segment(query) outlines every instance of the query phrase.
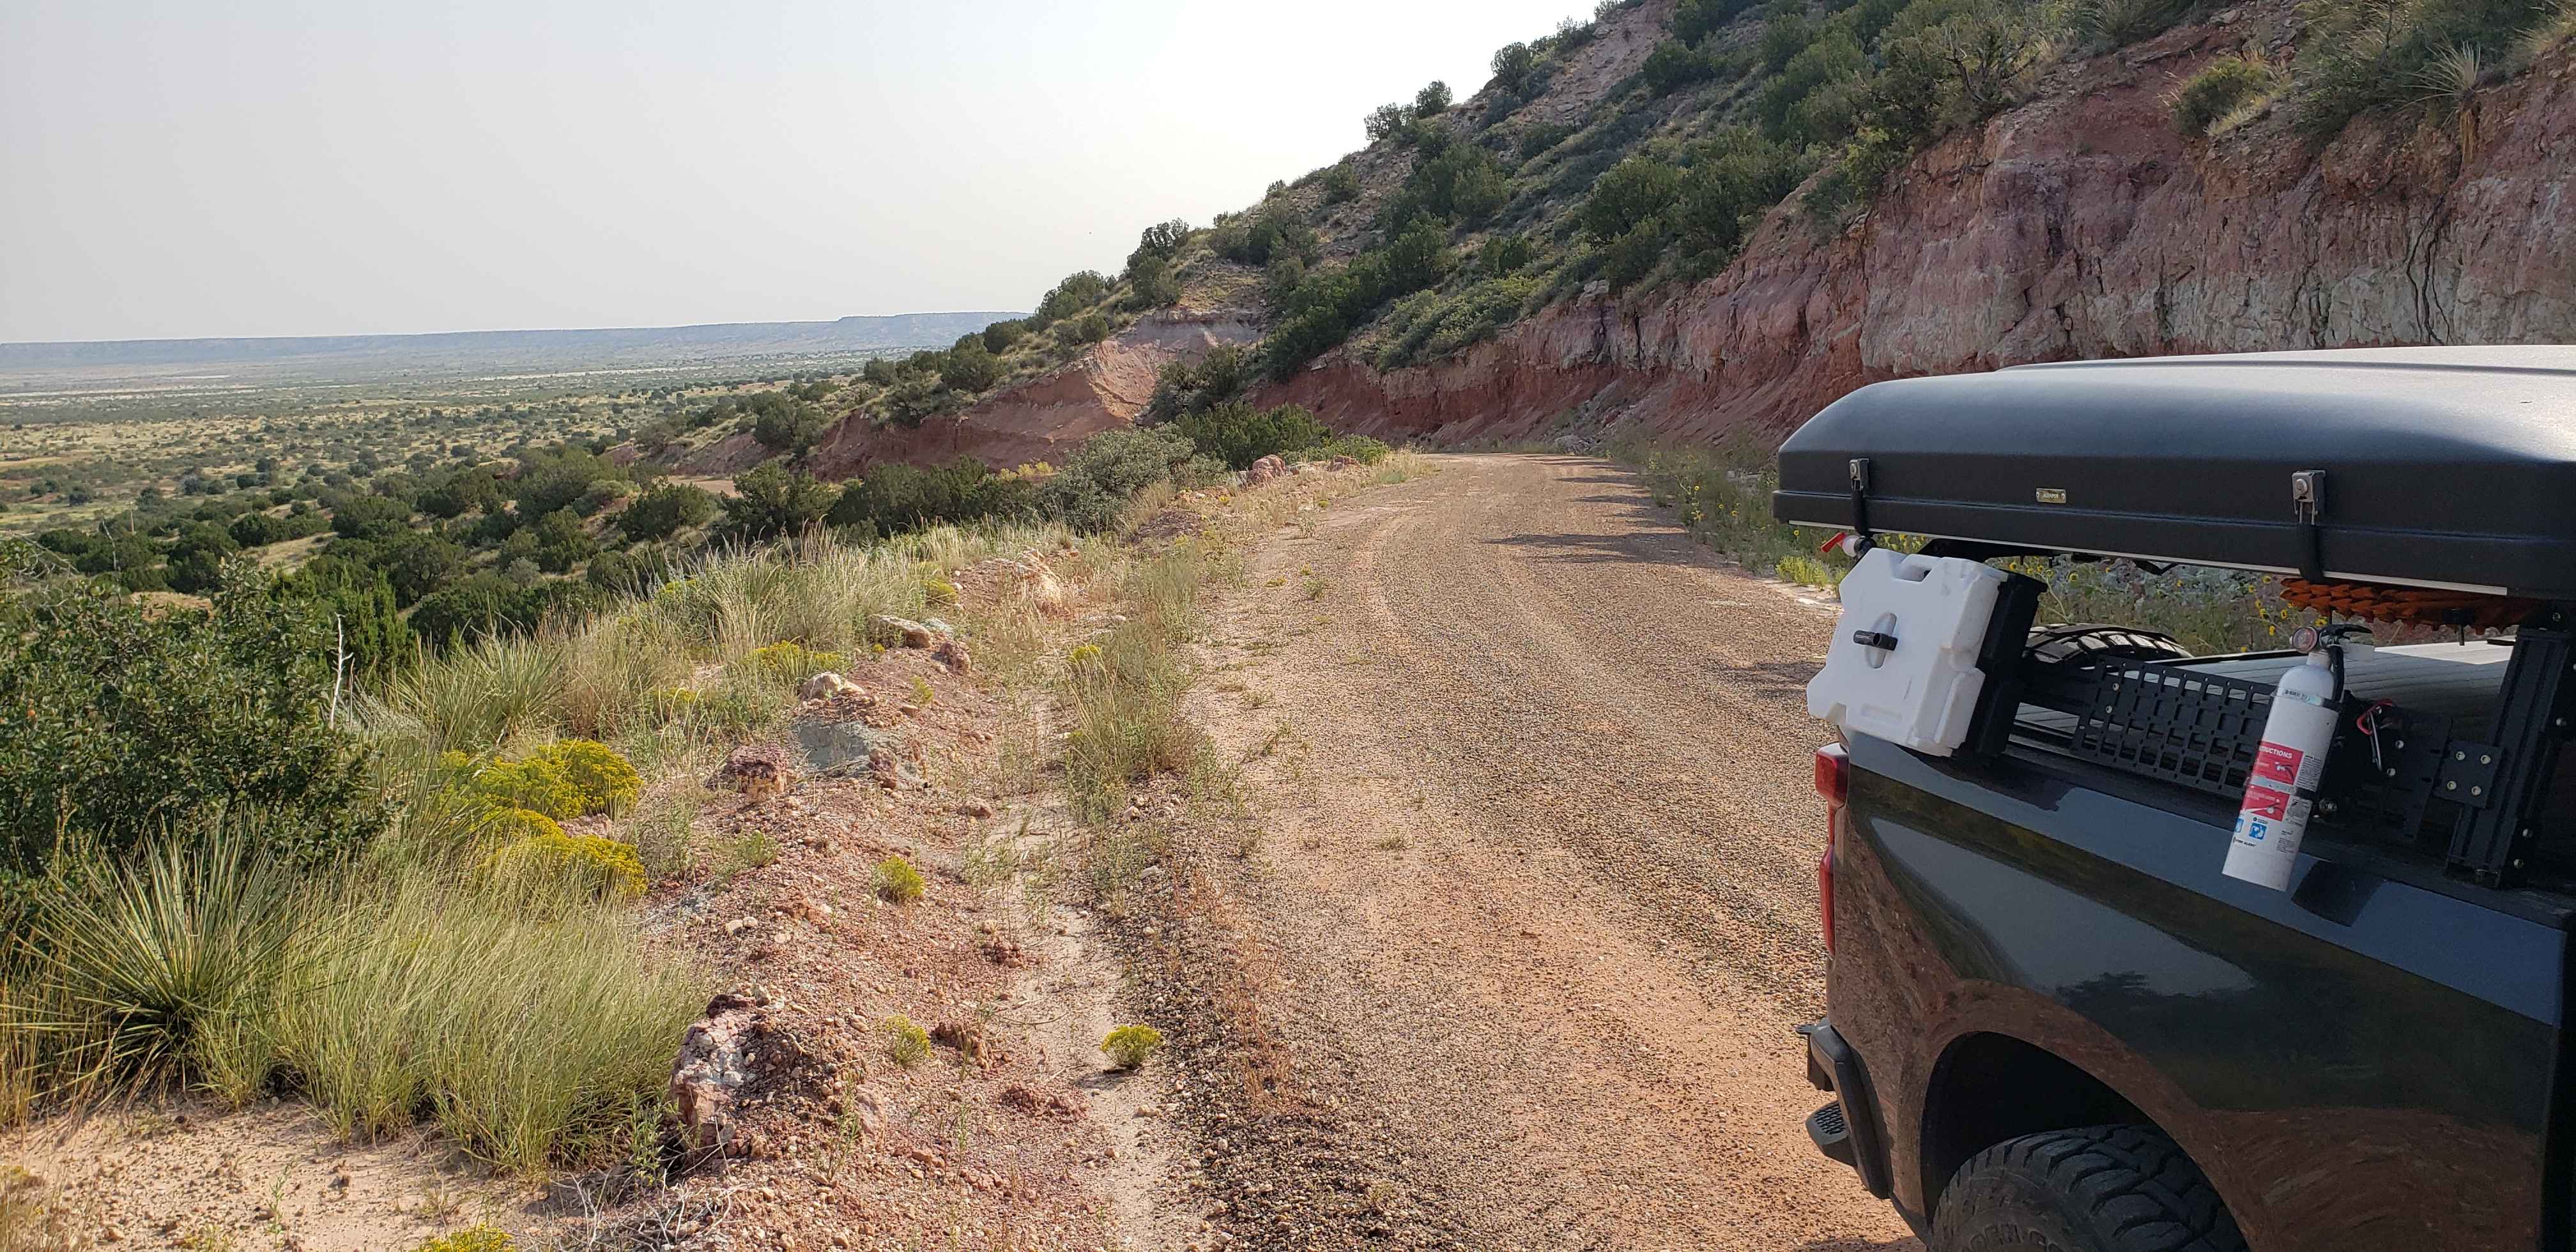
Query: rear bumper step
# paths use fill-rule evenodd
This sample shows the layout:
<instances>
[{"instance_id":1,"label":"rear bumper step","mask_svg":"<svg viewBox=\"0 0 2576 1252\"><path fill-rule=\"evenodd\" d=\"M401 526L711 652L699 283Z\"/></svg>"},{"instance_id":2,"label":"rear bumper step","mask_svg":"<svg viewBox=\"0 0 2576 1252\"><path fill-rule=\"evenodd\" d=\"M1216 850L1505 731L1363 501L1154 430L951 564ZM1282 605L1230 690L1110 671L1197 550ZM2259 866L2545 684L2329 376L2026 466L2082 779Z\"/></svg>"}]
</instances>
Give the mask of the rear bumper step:
<instances>
[{"instance_id":1,"label":"rear bumper step","mask_svg":"<svg viewBox=\"0 0 2576 1252\"><path fill-rule=\"evenodd\" d=\"M1854 1169L1868 1192L1882 1199L1890 1197L1889 1163L1876 1118L1876 1105L1860 1058L1826 1020L1797 1028L1806 1041L1810 1081L1821 1090L1830 1090L1837 1099L1808 1117L1805 1128L1821 1154Z\"/></svg>"},{"instance_id":2,"label":"rear bumper step","mask_svg":"<svg viewBox=\"0 0 2576 1252\"><path fill-rule=\"evenodd\" d=\"M1817 1149L1823 1155L1848 1167L1857 1168L1849 1131L1839 1100L1821 1107L1806 1119L1806 1130Z\"/></svg>"}]
</instances>

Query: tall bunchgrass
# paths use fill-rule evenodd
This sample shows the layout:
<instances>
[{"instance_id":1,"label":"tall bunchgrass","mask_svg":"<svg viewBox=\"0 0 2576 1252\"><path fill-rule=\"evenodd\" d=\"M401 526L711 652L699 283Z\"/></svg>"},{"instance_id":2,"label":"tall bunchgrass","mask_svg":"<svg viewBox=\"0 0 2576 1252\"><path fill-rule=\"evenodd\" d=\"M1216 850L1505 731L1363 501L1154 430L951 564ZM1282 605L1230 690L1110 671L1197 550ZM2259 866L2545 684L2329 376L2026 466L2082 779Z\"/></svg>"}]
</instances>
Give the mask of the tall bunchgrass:
<instances>
[{"instance_id":1,"label":"tall bunchgrass","mask_svg":"<svg viewBox=\"0 0 2576 1252\"><path fill-rule=\"evenodd\" d=\"M392 881L350 885L331 910L365 924L354 940L334 946L279 1017L278 1045L318 1107L343 1132L363 1138L405 1127L422 1108L465 1153L532 1178L554 1165L599 1163L613 1157L635 1101L656 1096L681 1035L705 1003L705 981L693 972L647 954L626 910L577 888L532 893L526 883L486 884L462 874L414 870Z\"/></svg>"},{"instance_id":2,"label":"tall bunchgrass","mask_svg":"<svg viewBox=\"0 0 2576 1252\"><path fill-rule=\"evenodd\" d=\"M523 1175L605 1158L636 1100L656 1098L681 1033L704 1002L704 979L684 966L646 954L629 913L575 881L539 882L526 874L493 881L464 867L353 870L314 880L292 879L230 831L202 841L171 841L47 899L0 985L0 1051L11 1063L0 1109L22 1117L39 1100L144 1090L202 1090L237 1106L272 1091L297 1090L343 1132L363 1139L408 1126L424 1111L464 1152Z\"/></svg>"},{"instance_id":3,"label":"tall bunchgrass","mask_svg":"<svg viewBox=\"0 0 2576 1252\"><path fill-rule=\"evenodd\" d=\"M1066 670L1064 693L1072 724L1064 756L1069 791L1078 811L1096 820L1107 816L1123 804L1133 786L1157 775L1188 770L1203 749L1203 735L1182 712L1181 703L1192 679L1186 648L1200 627L1197 597L1209 574L1208 557L1196 546L1180 545L1167 553L1134 563L1120 583L1119 594L1127 607L1127 619L1097 641L1098 654Z\"/></svg>"},{"instance_id":4,"label":"tall bunchgrass","mask_svg":"<svg viewBox=\"0 0 2576 1252\"><path fill-rule=\"evenodd\" d=\"M680 567L646 592L587 622L550 625L529 636L482 639L431 658L356 705L354 719L399 776L444 750L479 755L523 748L565 736L600 739L645 765L696 758L713 746L748 740L770 728L791 709L794 683L806 677L733 664L779 643L850 658L868 654L870 620L879 615L918 617L930 611L933 585L964 564L1063 542L1061 528L1038 526L940 527L862 546L821 536L752 549L717 550Z\"/></svg>"}]
</instances>

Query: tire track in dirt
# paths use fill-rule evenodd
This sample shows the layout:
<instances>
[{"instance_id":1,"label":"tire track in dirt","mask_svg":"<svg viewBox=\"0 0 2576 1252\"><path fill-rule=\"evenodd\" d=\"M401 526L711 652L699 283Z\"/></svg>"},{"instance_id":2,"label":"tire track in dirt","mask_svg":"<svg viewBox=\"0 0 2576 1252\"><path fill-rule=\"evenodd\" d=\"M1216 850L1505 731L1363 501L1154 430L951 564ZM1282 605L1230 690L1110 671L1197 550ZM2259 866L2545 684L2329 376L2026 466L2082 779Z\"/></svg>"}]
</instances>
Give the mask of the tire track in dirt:
<instances>
[{"instance_id":1,"label":"tire track in dirt","mask_svg":"<svg viewBox=\"0 0 2576 1252\"><path fill-rule=\"evenodd\" d=\"M1816 1105L1791 1028L1821 1010L1821 956L1812 892L1819 817L1807 760L1823 731L1804 716L1802 686L1821 652L1831 617L1718 562L1660 515L1625 472L1589 458L1439 457L1435 476L1350 497L1281 530L1254 549L1247 592L1219 605L1198 711L1221 747L1246 764L1266 842L1236 889L1245 941L1273 953L1279 969L1262 1016L1278 1026L1304 1089L1371 1130L1373 1189L1438 1212L1460 1248L1912 1249L1899 1219L1809 1146L1800 1123Z\"/></svg>"}]
</instances>

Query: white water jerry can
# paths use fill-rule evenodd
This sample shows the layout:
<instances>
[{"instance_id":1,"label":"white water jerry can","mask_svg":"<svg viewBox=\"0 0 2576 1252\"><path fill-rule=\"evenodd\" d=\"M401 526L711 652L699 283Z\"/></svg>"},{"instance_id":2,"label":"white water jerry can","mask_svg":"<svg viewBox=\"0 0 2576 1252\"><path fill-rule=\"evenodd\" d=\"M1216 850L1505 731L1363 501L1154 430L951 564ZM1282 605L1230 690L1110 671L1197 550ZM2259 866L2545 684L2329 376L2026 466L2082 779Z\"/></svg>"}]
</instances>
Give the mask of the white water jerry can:
<instances>
[{"instance_id":1,"label":"white water jerry can","mask_svg":"<svg viewBox=\"0 0 2576 1252\"><path fill-rule=\"evenodd\" d=\"M1976 664L2007 573L1975 561L1904 554L1885 547L1873 547L1839 585L1843 608L1823 668L1807 686L1809 712L1850 732L1868 734L1929 755L1948 756L1965 741L1985 676Z\"/></svg>"}]
</instances>

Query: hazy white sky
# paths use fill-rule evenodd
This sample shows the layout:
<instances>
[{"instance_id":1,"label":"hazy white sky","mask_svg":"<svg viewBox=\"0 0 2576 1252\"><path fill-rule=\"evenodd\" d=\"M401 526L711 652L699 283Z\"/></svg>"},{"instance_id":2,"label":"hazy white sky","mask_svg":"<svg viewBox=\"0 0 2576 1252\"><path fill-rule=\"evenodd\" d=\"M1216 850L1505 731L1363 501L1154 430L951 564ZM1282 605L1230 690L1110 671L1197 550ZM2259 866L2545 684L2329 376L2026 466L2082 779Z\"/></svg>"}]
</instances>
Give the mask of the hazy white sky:
<instances>
[{"instance_id":1,"label":"hazy white sky","mask_svg":"<svg viewBox=\"0 0 2576 1252\"><path fill-rule=\"evenodd\" d=\"M1548 33L1586 0L1135 0L936 2L777 0L682 5L640 0L206 0L7 0L0 4L0 341L379 332L817 319L856 313L1025 308L1067 271L1117 266L1147 222L1180 215L1198 224L1358 145L1365 111L1442 77L1464 98L1483 82L1495 46Z\"/></svg>"}]
</instances>

